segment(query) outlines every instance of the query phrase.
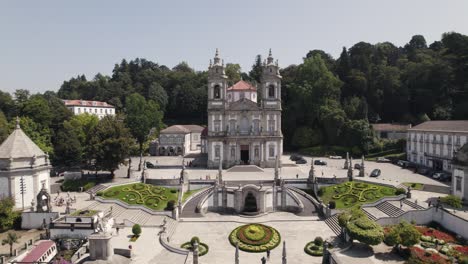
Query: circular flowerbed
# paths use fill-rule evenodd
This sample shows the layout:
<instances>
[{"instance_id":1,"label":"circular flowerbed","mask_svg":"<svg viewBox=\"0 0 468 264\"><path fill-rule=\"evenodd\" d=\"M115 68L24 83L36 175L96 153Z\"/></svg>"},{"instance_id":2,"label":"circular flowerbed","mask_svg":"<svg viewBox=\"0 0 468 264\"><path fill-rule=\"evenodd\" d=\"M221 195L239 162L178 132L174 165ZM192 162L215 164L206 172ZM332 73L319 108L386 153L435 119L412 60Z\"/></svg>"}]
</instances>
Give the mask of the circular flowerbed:
<instances>
[{"instance_id":1,"label":"circular flowerbed","mask_svg":"<svg viewBox=\"0 0 468 264\"><path fill-rule=\"evenodd\" d=\"M304 249L304 250L308 255L315 256L322 256L323 254L323 246L316 245L313 240L312 242L307 243Z\"/></svg>"},{"instance_id":2,"label":"circular flowerbed","mask_svg":"<svg viewBox=\"0 0 468 264\"><path fill-rule=\"evenodd\" d=\"M208 253L209 249L208 245L204 243L199 243L198 249L199 251L199 256L202 256ZM181 245L181 248L187 249L191 251L193 250L191 241L187 242L186 242Z\"/></svg>"},{"instance_id":3,"label":"circular flowerbed","mask_svg":"<svg viewBox=\"0 0 468 264\"><path fill-rule=\"evenodd\" d=\"M230 243L235 247L238 242L239 249L248 252L264 252L269 249L273 249L278 246L281 240L279 232L275 229L269 226L264 225L260 224L249 224L238 227L233 230L229 236Z\"/></svg>"}]
</instances>

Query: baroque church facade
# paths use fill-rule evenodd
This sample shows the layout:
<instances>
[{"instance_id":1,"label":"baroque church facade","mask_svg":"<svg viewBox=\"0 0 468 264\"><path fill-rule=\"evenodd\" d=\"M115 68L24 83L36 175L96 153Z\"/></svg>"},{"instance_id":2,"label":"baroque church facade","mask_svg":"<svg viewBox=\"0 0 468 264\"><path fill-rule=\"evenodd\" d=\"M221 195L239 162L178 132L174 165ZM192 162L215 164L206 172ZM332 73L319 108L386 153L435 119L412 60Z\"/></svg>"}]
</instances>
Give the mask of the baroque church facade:
<instances>
[{"instance_id":1,"label":"baroque church facade","mask_svg":"<svg viewBox=\"0 0 468 264\"><path fill-rule=\"evenodd\" d=\"M278 61L274 62L271 52L262 66L261 83L257 86L242 80L229 87L225 69L224 61L219 56L217 49L215 56L208 69L208 129L206 147L208 154L208 168L218 168L221 161L223 168L227 168L237 165L256 165L263 168L275 167L276 158L282 154L283 146L283 136L281 130L281 77L279 70ZM257 89L261 89L261 98L257 98Z\"/></svg>"}]
</instances>

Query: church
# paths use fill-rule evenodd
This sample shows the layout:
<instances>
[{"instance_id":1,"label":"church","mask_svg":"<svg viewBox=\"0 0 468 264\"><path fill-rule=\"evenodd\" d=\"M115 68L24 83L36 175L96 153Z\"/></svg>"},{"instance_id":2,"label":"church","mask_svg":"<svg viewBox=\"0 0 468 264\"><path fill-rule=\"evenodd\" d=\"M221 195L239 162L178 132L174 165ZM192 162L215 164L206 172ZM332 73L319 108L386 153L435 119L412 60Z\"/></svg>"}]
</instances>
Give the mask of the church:
<instances>
[{"instance_id":1,"label":"church","mask_svg":"<svg viewBox=\"0 0 468 264\"><path fill-rule=\"evenodd\" d=\"M220 57L217 49L215 56L208 69L208 101L207 105L208 117L208 127L206 147L208 154L208 168L218 168L221 161L223 168L227 168L237 165L254 165L264 168L275 167L276 157L282 155L283 143L283 136L281 130L281 77L279 70L278 61L275 62L270 50L269 56L263 64L262 69L261 83L257 86L246 81L242 80L229 87L224 62ZM259 100L257 90L261 89Z\"/></svg>"},{"instance_id":2,"label":"church","mask_svg":"<svg viewBox=\"0 0 468 264\"><path fill-rule=\"evenodd\" d=\"M15 202L15 208L20 209L30 208L31 202L36 200L36 197L42 189L49 191L50 181L50 165L48 155L41 150L23 131L20 127L19 120L17 118L16 126L14 130L0 146L0 198L7 197L12 197Z\"/></svg>"}]
</instances>

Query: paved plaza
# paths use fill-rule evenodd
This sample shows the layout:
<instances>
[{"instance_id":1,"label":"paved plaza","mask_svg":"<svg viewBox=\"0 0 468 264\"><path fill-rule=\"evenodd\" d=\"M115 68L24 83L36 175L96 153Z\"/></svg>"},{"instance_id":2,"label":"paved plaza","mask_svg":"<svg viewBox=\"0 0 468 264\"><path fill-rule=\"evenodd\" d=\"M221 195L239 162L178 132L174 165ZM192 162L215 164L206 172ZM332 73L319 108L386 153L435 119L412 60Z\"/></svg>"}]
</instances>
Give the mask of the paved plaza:
<instances>
[{"instance_id":1,"label":"paved plaza","mask_svg":"<svg viewBox=\"0 0 468 264\"><path fill-rule=\"evenodd\" d=\"M365 180L378 183L385 183L397 186L404 182L413 182L441 186L447 186L447 184L438 181L390 163L379 163L371 161L365 161ZM156 179L174 179L180 177L180 168L174 167L182 164L182 157L170 157L164 156L162 157L146 157L146 160L162 167L158 169L148 169L148 177ZM308 177L312 157L304 157L308 163L299 165L294 164L289 158L289 155L283 155L281 159L283 166L280 170L280 176L285 179L304 178ZM331 177L347 177L347 170L343 169L345 159L316 158L328 162L327 166L315 166L316 176ZM223 170L223 180L230 181L261 180L272 180L274 177L274 168L266 168L261 172L247 172L237 173ZM216 169L208 170L209 169L194 168L186 167L190 179L204 179L208 178L215 179L218 172ZM382 170L381 176L375 178L369 177L370 172L377 168ZM353 160L353 164L362 161L360 159ZM138 159L134 158L133 164L138 164ZM356 176L359 170L355 170ZM190 158L184 161L190 161Z\"/></svg>"}]
</instances>

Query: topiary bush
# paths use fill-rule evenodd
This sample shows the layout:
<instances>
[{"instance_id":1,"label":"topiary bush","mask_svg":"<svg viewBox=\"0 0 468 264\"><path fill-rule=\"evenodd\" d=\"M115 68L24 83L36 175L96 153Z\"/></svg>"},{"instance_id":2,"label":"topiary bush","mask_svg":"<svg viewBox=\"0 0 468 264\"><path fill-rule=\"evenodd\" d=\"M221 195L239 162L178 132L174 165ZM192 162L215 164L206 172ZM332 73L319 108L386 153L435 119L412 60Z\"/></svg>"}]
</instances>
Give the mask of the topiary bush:
<instances>
[{"instance_id":1,"label":"topiary bush","mask_svg":"<svg viewBox=\"0 0 468 264\"><path fill-rule=\"evenodd\" d=\"M406 190L403 188L397 188L395 192L396 195L406 194Z\"/></svg>"},{"instance_id":2,"label":"topiary bush","mask_svg":"<svg viewBox=\"0 0 468 264\"><path fill-rule=\"evenodd\" d=\"M200 244L200 240L197 236L193 236L195 237L192 237L190 241L191 245L194 245L196 241L199 245Z\"/></svg>"},{"instance_id":3,"label":"topiary bush","mask_svg":"<svg viewBox=\"0 0 468 264\"><path fill-rule=\"evenodd\" d=\"M169 200L165 209L166 210L172 211L174 209L175 205L175 200L170 200L170 202Z\"/></svg>"},{"instance_id":4,"label":"topiary bush","mask_svg":"<svg viewBox=\"0 0 468 264\"><path fill-rule=\"evenodd\" d=\"M322 237L318 236L314 239L314 244L318 246L323 246L323 242L324 242Z\"/></svg>"},{"instance_id":5,"label":"topiary bush","mask_svg":"<svg viewBox=\"0 0 468 264\"><path fill-rule=\"evenodd\" d=\"M329 202L329 208L331 209L335 209L336 207L336 202L332 200L332 201Z\"/></svg>"},{"instance_id":6,"label":"topiary bush","mask_svg":"<svg viewBox=\"0 0 468 264\"><path fill-rule=\"evenodd\" d=\"M134 224L132 228L132 232L135 236L139 236L142 232L141 226L138 224Z\"/></svg>"}]
</instances>

